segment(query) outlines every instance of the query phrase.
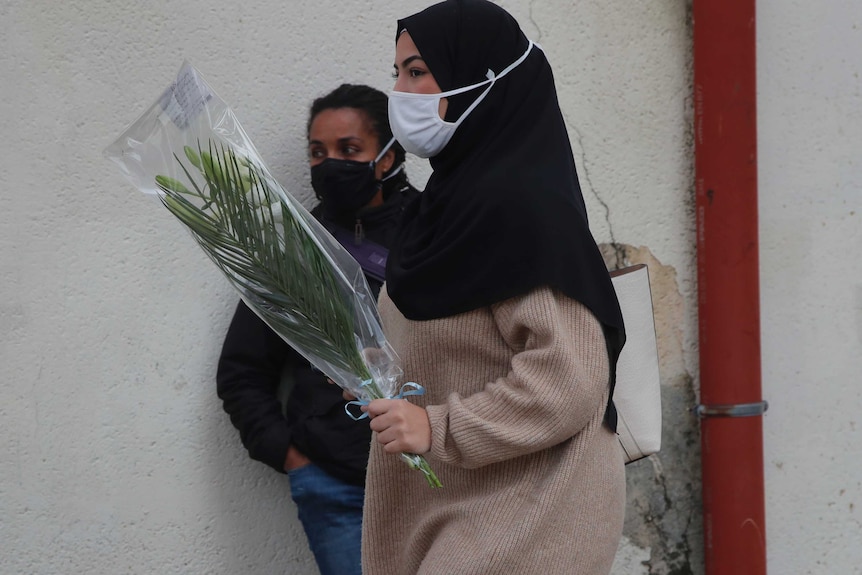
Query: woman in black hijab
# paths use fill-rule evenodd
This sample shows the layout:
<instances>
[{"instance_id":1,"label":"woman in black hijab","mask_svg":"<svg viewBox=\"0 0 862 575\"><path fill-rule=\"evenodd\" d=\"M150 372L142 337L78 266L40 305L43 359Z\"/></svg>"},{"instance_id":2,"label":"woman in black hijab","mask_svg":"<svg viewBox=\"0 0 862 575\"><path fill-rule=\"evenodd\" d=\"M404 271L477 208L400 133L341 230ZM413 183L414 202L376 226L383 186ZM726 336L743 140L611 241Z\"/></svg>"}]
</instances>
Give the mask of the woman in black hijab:
<instances>
[{"instance_id":1,"label":"woman in black hijab","mask_svg":"<svg viewBox=\"0 0 862 575\"><path fill-rule=\"evenodd\" d=\"M616 416L611 399L616 359L624 341L623 321L610 278L590 231L569 140L557 100L551 69L541 48L528 40L508 12L486 0L448 0L398 22L395 65L397 80L389 101L391 130L406 150L430 158L433 173L423 194L408 206L390 256L380 310L387 336L402 359L406 380L422 383L428 392L417 401L377 400L367 406L376 439L369 464L362 557L366 573L608 573L621 535L625 498L623 457L615 434ZM390 453L424 453L445 487L434 491Z\"/></svg>"}]
</instances>

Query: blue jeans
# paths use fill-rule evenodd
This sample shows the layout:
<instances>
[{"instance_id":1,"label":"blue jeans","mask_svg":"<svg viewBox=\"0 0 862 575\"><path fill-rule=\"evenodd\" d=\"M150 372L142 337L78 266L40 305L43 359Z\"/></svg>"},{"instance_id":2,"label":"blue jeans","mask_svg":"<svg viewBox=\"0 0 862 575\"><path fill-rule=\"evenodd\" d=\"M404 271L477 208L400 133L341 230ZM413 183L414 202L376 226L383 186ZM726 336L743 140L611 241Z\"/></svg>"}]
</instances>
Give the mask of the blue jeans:
<instances>
[{"instance_id":1,"label":"blue jeans","mask_svg":"<svg viewBox=\"0 0 862 575\"><path fill-rule=\"evenodd\" d=\"M361 575L361 540L364 488L345 483L329 475L312 463L289 472L291 495L298 509L298 514L317 564L322 575Z\"/></svg>"}]
</instances>

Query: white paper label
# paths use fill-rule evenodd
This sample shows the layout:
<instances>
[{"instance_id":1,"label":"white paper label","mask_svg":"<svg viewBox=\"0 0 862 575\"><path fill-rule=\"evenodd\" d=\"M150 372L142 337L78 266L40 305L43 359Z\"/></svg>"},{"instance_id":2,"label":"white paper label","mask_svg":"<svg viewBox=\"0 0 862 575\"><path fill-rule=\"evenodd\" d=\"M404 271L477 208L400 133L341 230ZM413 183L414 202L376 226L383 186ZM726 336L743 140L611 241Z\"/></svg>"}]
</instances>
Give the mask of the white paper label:
<instances>
[{"instance_id":1,"label":"white paper label","mask_svg":"<svg viewBox=\"0 0 862 575\"><path fill-rule=\"evenodd\" d=\"M189 124L201 111L212 96L211 92L205 83L201 80L193 67L186 62L182 66L175 82L165 91L160 99L160 104L164 112L177 127L184 130Z\"/></svg>"}]
</instances>

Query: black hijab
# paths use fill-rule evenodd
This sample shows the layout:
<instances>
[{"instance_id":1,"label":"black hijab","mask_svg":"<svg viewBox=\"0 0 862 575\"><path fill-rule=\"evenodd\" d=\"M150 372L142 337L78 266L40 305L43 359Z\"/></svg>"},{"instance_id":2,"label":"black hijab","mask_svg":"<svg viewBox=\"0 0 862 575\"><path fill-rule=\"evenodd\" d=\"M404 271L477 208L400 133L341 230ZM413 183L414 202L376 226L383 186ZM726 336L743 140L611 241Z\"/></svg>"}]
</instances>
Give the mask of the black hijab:
<instances>
[{"instance_id":1,"label":"black hijab","mask_svg":"<svg viewBox=\"0 0 862 575\"><path fill-rule=\"evenodd\" d=\"M611 358L612 380L616 361L625 339L622 316L609 274L590 230L566 127L558 103L551 68L541 48L534 46L525 61L496 83L485 98L461 124L443 151L429 160L434 170L422 195L408 206L387 263L387 294L408 319L425 320L458 314L521 295L541 286L549 286L584 304L603 325ZM503 8L484 0L446 0L398 22L397 35L406 29L443 92L485 81L488 68L498 74L524 54L530 44L515 20ZM454 122L488 85L450 98L445 120ZM610 403L606 419L613 430L616 426L616 412Z\"/></svg>"}]
</instances>

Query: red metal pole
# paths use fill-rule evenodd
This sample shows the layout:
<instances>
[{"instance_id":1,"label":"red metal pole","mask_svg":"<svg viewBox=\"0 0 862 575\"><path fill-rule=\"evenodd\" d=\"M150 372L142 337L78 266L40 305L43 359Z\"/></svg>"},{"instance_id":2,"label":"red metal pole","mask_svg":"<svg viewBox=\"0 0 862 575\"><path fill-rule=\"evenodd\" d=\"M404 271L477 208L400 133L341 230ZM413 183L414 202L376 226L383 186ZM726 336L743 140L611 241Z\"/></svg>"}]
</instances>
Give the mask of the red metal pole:
<instances>
[{"instance_id":1,"label":"red metal pole","mask_svg":"<svg viewBox=\"0 0 862 575\"><path fill-rule=\"evenodd\" d=\"M766 406L761 397L756 129L755 0L694 0L695 177L696 185L700 374L703 498L706 574L711 575L761 575L766 573L766 545L763 470L762 414Z\"/></svg>"}]
</instances>

